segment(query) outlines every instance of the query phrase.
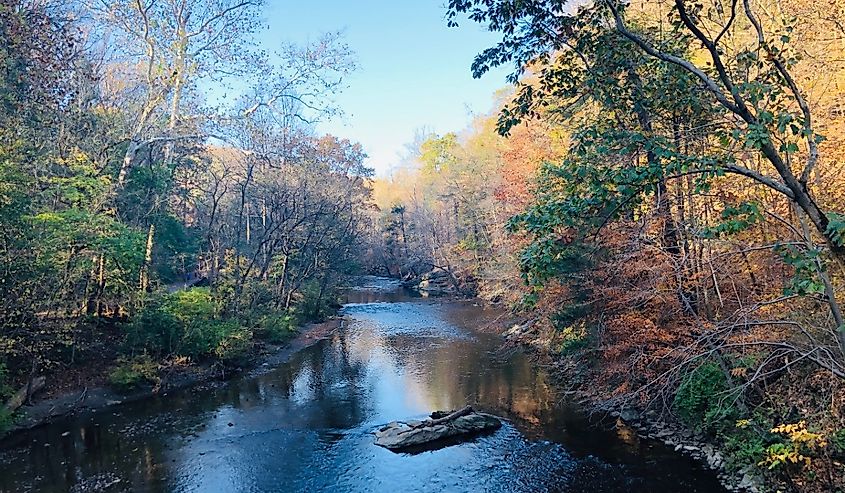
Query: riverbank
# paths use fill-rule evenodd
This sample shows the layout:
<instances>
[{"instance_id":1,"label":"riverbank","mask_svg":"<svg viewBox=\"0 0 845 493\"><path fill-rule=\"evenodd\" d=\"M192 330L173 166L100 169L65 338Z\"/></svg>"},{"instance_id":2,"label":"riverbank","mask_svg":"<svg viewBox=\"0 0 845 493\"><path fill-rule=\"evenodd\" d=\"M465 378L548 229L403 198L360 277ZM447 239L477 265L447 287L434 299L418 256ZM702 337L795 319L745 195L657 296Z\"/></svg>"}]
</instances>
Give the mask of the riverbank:
<instances>
[{"instance_id":1,"label":"riverbank","mask_svg":"<svg viewBox=\"0 0 845 493\"><path fill-rule=\"evenodd\" d=\"M122 391L108 384L108 376L117 359L99 361L98 366L75 369L60 376L55 373L45 375L47 382L44 392L34 395L29 403L18 410L10 427L0 434L0 441L16 433L41 426L71 415L84 415L98 412L130 402L138 401L186 387L216 384L242 374L261 374L287 361L296 353L331 336L342 324L342 318L333 318L325 322L308 324L301 328L293 338L281 344L259 342L253 345L244 365L236 367L224 367L215 363L206 363L177 366L169 365L157 385L146 385L127 391Z\"/></svg>"},{"instance_id":2,"label":"riverbank","mask_svg":"<svg viewBox=\"0 0 845 493\"><path fill-rule=\"evenodd\" d=\"M602 398L595 382L588 377L588 370L581 360L579 353L562 355L552 350L551 339L541 336L531 329L531 321L502 326L502 333L508 344L520 346L534 354L548 370L554 382L561 392L580 403L586 411L597 416L614 418L616 428L625 429L643 439L654 440L662 443L679 453L691 457L715 473L721 483L728 491L754 493L767 491L765 481L751 465L735 470L728 469L727 456L716 442L671 418L671 413L644 408L631 402L613 401Z\"/></svg>"}]
</instances>

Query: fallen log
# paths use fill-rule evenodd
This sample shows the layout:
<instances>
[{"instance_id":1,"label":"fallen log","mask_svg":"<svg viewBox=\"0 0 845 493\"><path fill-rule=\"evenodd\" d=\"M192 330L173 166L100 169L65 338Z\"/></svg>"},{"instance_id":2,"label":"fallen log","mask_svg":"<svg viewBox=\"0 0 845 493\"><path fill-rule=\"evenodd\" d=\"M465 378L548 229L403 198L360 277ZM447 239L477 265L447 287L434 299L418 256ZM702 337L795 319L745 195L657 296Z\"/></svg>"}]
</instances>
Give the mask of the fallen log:
<instances>
[{"instance_id":1,"label":"fallen log","mask_svg":"<svg viewBox=\"0 0 845 493\"><path fill-rule=\"evenodd\" d=\"M474 409L470 406L465 406L464 408L447 414L446 412L438 411L433 412L430 418L415 425L411 428L420 428L426 426L434 426L448 422L472 413ZM439 416L435 419L431 419L437 416Z\"/></svg>"},{"instance_id":2,"label":"fallen log","mask_svg":"<svg viewBox=\"0 0 845 493\"><path fill-rule=\"evenodd\" d=\"M14 394L7 402L5 406L5 410L10 413L14 412L22 406L33 395L45 387L46 383L46 378L43 376L39 376L32 380L31 380Z\"/></svg>"}]
</instances>

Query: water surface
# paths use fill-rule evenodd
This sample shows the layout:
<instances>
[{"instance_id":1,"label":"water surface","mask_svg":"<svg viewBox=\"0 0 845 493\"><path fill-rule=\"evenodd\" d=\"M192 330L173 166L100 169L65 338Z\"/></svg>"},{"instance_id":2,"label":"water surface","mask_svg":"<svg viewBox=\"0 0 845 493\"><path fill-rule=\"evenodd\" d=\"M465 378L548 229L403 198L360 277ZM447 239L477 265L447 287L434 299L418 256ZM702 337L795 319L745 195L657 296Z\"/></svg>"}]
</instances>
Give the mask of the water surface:
<instances>
[{"instance_id":1,"label":"water surface","mask_svg":"<svg viewBox=\"0 0 845 493\"><path fill-rule=\"evenodd\" d=\"M554 395L545 375L523 353L501 350L501 338L476 330L500 315L470 303L411 297L391 281L370 277L350 292L343 313L345 326L332 337L296 354L289 362L268 372L258 372L209 388L186 389L86 417L71 418L12 437L0 449L0 491L275 492L323 491L386 492L722 492L713 475L663 446L588 421L580 411ZM397 454L373 445L372 432L387 421L424 416L433 410L458 408L467 404L508 418L502 429L469 442L415 454Z\"/></svg>"}]
</instances>

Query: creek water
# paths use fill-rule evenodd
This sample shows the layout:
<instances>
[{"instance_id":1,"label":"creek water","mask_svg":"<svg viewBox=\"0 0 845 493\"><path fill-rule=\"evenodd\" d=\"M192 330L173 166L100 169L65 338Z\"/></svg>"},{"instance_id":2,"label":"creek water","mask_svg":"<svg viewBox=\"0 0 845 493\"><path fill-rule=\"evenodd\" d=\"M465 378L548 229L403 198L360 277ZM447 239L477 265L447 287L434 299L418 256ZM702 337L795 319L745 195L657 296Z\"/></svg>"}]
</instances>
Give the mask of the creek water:
<instances>
[{"instance_id":1,"label":"creek water","mask_svg":"<svg viewBox=\"0 0 845 493\"><path fill-rule=\"evenodd\" d=\"M0 445L0 491L275 492L441 492L722 492L713 474L661 444L643 440L608 423L592 424L578 407L555 395L544 372L520 352L502 351L500 337L476 330L497 317L497 312L464 302L412 297L391 280L367 277L360 287L350 290L342 313L346 322L333 336L295 354L287 363L268 371L254 372L224 383L181 390L87 416L73 417L10 437ZM415 454L397 454L374 445L372 432L391 420L423 417L433 410L455 409L468 404L506 418L503 428L473 440Z\"/></svg>"}]
</instances>

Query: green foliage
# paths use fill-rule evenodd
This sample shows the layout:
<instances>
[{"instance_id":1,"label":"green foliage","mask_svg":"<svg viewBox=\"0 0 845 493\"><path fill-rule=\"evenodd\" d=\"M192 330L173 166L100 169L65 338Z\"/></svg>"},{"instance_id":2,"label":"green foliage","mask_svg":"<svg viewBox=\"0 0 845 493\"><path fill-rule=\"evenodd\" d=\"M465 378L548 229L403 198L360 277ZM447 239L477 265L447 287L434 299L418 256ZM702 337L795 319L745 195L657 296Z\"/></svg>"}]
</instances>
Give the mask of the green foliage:
<instances>
[{"instance_id":1,"label":"green foliage","mask_svg":"<svg viewBox=\"0 0 845 493\"><path fill-rule=\"evenodd\" d=\"M423 142L420 149L420 161L423 166L423 171L425 174L432 175L449 172L458 163L457 151L459 147L456 134L452 133L448 133L442 137L432 137Z\"/></svg>"},{"instance_id":2,"label":"green foliage","mask_svg":"<svg viewBox=\"0 0 845 493\"><path fill-rule=\"evenodd\" d=\"M845 214L831 213L828 216L829 222L827 228L827 234L832 241L839 246L845 247Z\"/></svg>"},{"instance_id":3,"label":"green foliage","mask_svg":"<svg viewBox=\"0 0 845 493\"><path fill-rule=\"evenodd\" d=\"M834 449L841 455L845 455L845 427L832 434L830 438L830 442Z\"/></svg>"},{"instance_id":4,"label":"green foliage","mask_svg":"<svg viewBox=\"0 0 845 493\"><path fill-rule=\"evenodd\" d=\"M726 465L729 470L737 471L751 464L756 464L765 455L766 449L764 445L764 441L757 436L745 437L732 437L725 443L725 450L727 453L727 458Z\"/></svg>"},{"instance_id":5,"label":"green foliage","mask_svg":"<svg viewBox=\"0 0 845 493\"><path fill-rule=\"evenodd\" d=\"M827 445L827 440L823 434L814 432L808 429L806 422L802 420L798 423L782 424L772 428L771 432L780 436L780 440L771 444L766 448L764 458L757 465L767 466L769 470L809 466L812 462Z\"/></svg>"},{"instance_id":6,"label":"green foliage","mask_svg":"<svg viewBox=\"0 0 845 493\"><path fill-rule=\"evenodd\" d=\"M209 288L192 288L178 291L166 297L166 310L172 314L185 324L190 324L199 321L210 320L215 318L220 314L221 304L213 297Z\"/></svg>"},{"instance_id":7,"label":"green foliage","mask_svg":"<svg viewBox=\"0 0 845 493\"><path fill-rule=\"evenodd\" d=\"M723 451L725 452L726 466L730 471L737 471L751 464L756 464L764 457L766 449L769 444L769 440L747 424L743 424L743 426L735 426L733 430L726 427L723 445Z\"/></svg>"},{"instance_id":8,"label":"green foliage","mask_svg":"<svg viewBox=\"0 0 845 493\"><path fill-rule=\"evenodd\" d=\"M556 325L557 333L561 339L559 351L562 355L572 354L589 346L591 337L585 321L581 320L570 325L562 326Z\"/></svg>"},{"instance_id":9,"label":"green foliage","mask_svg":"<svg viewBox=\"0 0 845 493\"><path fill-rule=\"evenodd\" d=\"M252 342L252 333L237 322L220 318L221 303L215 299L208 288L192 288L165 295L153 296L126 327L128 350L132 353L147 353L160 357L168 355L179 355L193 358L214 357L227 362L240 362L246 354Z\"/></svg>"},{"instance_id":10,"label":"green foliage","mask_svg":"<svg viewBox=\"0 0 845 493\"><path fill-rule=\"evenodd\" d=\"M733 425L739 415L733 400L739 396L729 389L727 379L717 362L708 361L685 374L676 392L674 400L674 407L679 416L687 425L700 432L714 433Z\"/></svg>"},{"instance_id":11,"label":"green foliage","mask_svg":"<svg viewBox=\"0 0 845 493\"><path fill-rule=\"evenodd\" d=\"M530 292L523 294L519 300L516 303L514 308L518 311L521 310L533 310L537 305L539 301L540 297L540 293L535 289Z\"/></svg>"},{"instance_id":12,"label":"green foliage","mask_svg":"<svg viewBox=\"0 0 845 493\"><path fill-rule=\"evenodd\" d=\"M214 337L212 354L219 360L229 364L240 365L246 363L253 343L253 336L252 332L239 326L239 324L232 322L225 322L212 325Z\"/></svg>"},{"instance_id":13,"label":"green foliage","mask_svg":"<svg viewBox=\"0 0 845 493\"><path fill-rule=\"evenodd\" d=\"M290 313L275 313L265 316L260 319L258 326L256 330L257 336L270 342L277 343L285 342L296 334L298 324L295 316Z\"/></svg>"},{"instance_id":14,"label":"green foliage","mask_svg":"<svg viewBox=\"0 0 845 493\"><path fill-rule=\"evenodd\" d=\"M158 219L156 231L156 239L154 256L156 260L155 265L157 274L162 283L169 283L181 281L185 270L190 270L191 266L195 265L197 253L199 247L197 238L172 214L164 214Z\"/></svg>"},{"instance_id":15,"label":"green foliage","mask_svg":"<svg viewBox=\"0 0 845 493\"><path fill-rule=\"evenodd\" d=\"M592 265L591 255L593 251L588 245L579 241L567 242L551 234L542 236L538 237L522 251L519 258L521 270L526 281L532 284L540 284L552 278L566 276L584 271ZM525 225L531 227L530 222L535 218L525 218ZM517 217L514 221L521 221L523 218Z\"/></svg>"},{"instance_id":16,"label":"green foliage","mask_svg":"<svg viewBox=\"0 0 845 493\"><path fill-rule=\"evenodd\" d=\"M238 322L219 320L202 320L187 324L180 345L179 354L192 357L213 356L228 362L237 362L245 353L251 343L253 333L242 328Z\"/></svg>"},{"instance_id":17,"label":"green foliage","mask_svg":"<svg viewBox=\"0 0 845 493\"><path fill-rule=\"evenodd\" d=\"M296 313L304 320L322 320L332 312L332 307L336 302L337 297L335 292L323 292L319 280L312 280L305 283L301 290L302 298L296 308Z\"/></svg>"},{"instance_id":18,"label":"green foliage","mask_svg":"<svg viewBox=\"0 0 845 493\"><path fill-rule=\"evenodd\" d=\"M784 293L788 295L794 294L805 295L819 293L823 293L825 288L818 276L820 250L815 248L808 249L794 245L786 244L787 245L779 244L774 247L775 253L781 256L784 262L794 268L794 273L788 284L784 287Z\"/></svg>"},{"instance_id":19,"label":"green foliage","mask_svg":"<svg viewBox=\"0 0 845 493\"><path fill-rule=\"evenodd\" d=\"M146 355L142 355L132 358L123 358L118 360L118 364L109 374L108 378L110 384L122 390L129 390L145 384L157 384L160 380L158 376L158 364Z\"/></svg>"},{"instance_id":20,"label":"green foliage","mask_svg":"<svg viewBox=\"0 0 845 493\"><path fill-rule=\"evenodd\" d=\"M552 325L559 330L580 321L587 317L591 309L589 302L591 293L587 290L577 285L570 287L573 294L572 298L565 306L554 313L551 318Z\"/></svg>"},{"instance_id":21,"label":"green foliage","mask_svg":"<svg viewBox=\"0 0 845 493\"><path fill-rule=\"evenodd\" d=\"M183 321L173 314L167 305L168 297L164 296L154 296L147 300L146 304L124 328L126 335L126 347L132 353L146 352L159 357L177 352L180 347L182 338L184 334L184 326Z\"/></svg>"},{"instance_id":22,"label":"green foliage","mask_svg":"<svg viewBox=\"0 0 845 493\"><path fill-rule=\"evenodd\" d=\"M714 238L726 235L736 234L746 230L751 226L758 223L763 220L763 213L761 205L757 202L743 202L737 205L726 207L721 214L721 218L722 222L714 226L704 228L701 234L706 238Z\"/></svg>"}]
</instances>

